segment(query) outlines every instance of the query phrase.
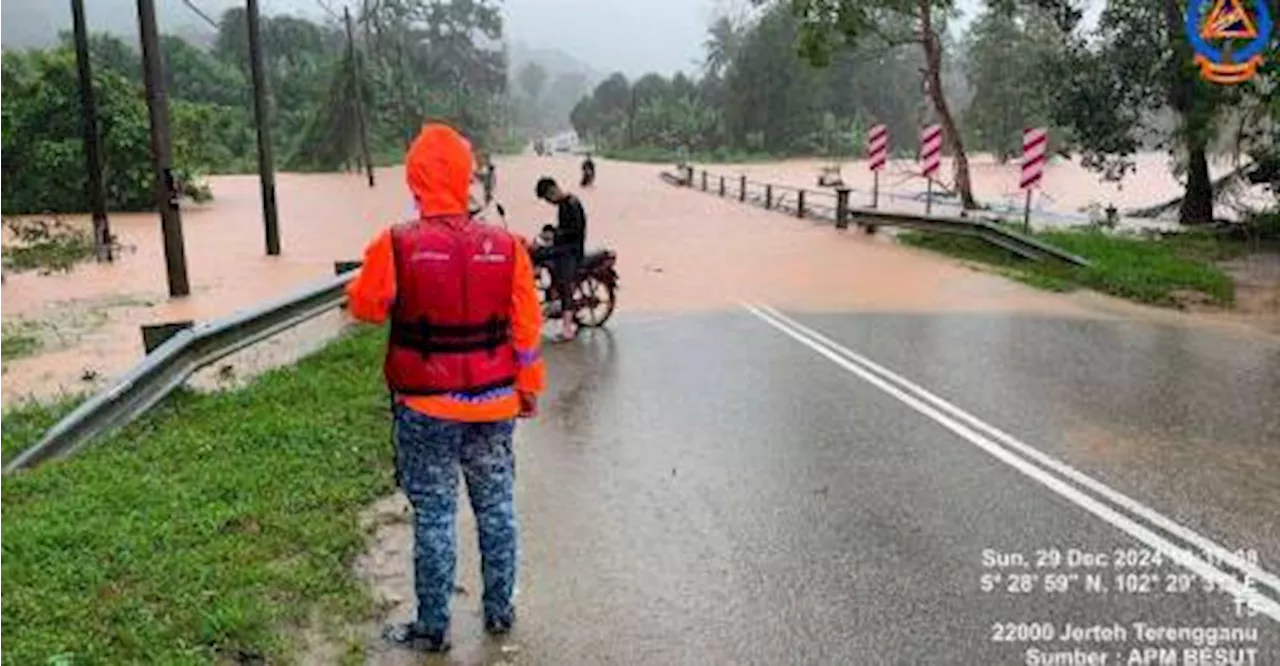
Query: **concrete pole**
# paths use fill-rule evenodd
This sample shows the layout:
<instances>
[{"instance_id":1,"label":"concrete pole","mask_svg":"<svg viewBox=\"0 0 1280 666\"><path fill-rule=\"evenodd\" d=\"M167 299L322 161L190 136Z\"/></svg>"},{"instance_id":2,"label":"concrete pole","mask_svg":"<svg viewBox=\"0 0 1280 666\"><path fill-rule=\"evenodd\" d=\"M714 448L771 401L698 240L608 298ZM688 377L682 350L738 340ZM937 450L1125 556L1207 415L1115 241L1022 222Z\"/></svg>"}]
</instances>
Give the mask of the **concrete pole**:
<instances>
[{"instance_id":1,"label":"concrete pole","mask_svg":"<svg viewBox=\"0 0 1280 666\"><path fill-rule=\"evenodd\" d=\"M180 194L173 174L169 111L165 88L162 56L159 46L154 0L137 0L145 87L150 121L152 158L156 179L157 206L160 211L169 292L171 297L184 297L190 293L184 246L181 216L178 203Z\"/></svg>"}]
</instances>

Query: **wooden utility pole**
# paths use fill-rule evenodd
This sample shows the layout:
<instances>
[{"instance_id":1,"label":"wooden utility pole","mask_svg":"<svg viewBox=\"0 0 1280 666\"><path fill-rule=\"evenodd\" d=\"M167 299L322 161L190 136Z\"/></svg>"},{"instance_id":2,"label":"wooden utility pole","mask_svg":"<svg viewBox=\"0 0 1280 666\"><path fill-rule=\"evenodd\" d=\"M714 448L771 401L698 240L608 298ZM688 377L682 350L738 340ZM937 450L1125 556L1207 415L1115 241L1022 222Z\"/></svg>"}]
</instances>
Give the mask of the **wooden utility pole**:
<instances>
[{"instance_id":1,"label":"wooden utility pole","mask_svg":"<svg viewBox=\"0 0 1280 666\"><path fill-rule=\"evenodd\" d=\"M98 116L95 92L93 86L84 4L84 0L71 0L74 39L78 74L87 176L87 193L92 213L95 254L98 261L113 261L112 242L106 208L101 151L101 139L98 128Z\"/></svg>"},{"instance_id":2,"label":"wooden utility pole","mask_svg":"<svg viewBox=\"0 0 1280 666\"><path fill-rule=\"evenodd\" d=\"M173 173L169 110L165 89L163 63L159 45L154 0L137 0L143 66L151 134L151 151L156 180L157 207L160 212L169 292L172 297L182 297L190 294L183 238L178 186Z\"/></svg>"},{"instance_id":3,"label":"wooden utility pole","mask_svg":"<svg viewBox=\"0 0 1280 666\"><path fill-rule=\"evenodd\" d=\"M354 42L354 35L352 21L349 8L344 7L344 20L348 43L347 48L351 71L357 122L361 152L367 175L368 186L372 189L375 185L374 167L371 158L364 115L362 87L359 74L357 55Z\"/></svg>"},{"instance_id":4,"label":"wooden utility pole","mask_svg":"<svg viewBox=\"0 0 1280 666\"><path fill-rule=\"evenodd\" d=\"M268 255L277 256L281 253L272 150L269 113L259 27L259 11L258 0L247 0L246 17L248 32L248 42L252 79L258 155L260 186L263 210L266 251Z\"/></svg>"}]
</instances>

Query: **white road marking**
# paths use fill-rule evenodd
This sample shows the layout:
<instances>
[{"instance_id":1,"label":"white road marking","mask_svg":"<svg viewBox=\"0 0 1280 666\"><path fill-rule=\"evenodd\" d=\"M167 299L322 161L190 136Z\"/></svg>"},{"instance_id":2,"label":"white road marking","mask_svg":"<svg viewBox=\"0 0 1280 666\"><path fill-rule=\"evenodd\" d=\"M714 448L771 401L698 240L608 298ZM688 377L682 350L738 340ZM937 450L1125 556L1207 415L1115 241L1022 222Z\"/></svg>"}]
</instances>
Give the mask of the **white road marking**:
<instances>
[{"instance_id":1,"label":"white road marking","mask_svg":"<svg viewBox=\"0 0 1280 666\"><path fill-rule=\"evenodd\" d=\"M1280 622L1280 603L1193 553L1172 542L1131 518L1030 462L1029 458L1095 492L1156 526L1192 544L1243 573L1254 582L1262 583L1280 593L1277 577L1210 540L1162 516L1153 510L1000 431L921 387L766 306L743 303L746 309L781 332L803 344L840 367L869 383L1066 499L1142 542L1226 592L1244 600L1261 614Z\"/></svg>"},{"instance_id":2,"label":"white road marking","mask_svg":"<svg viewBox=\"0 0 1280 666\"><path fill-rule=\"evenodd\" d=\"M853 351L815 330L766 305L756 307L854 362L910 391L942 411L983 432L1021 454L1093 491L1127 511L1146 520L1155 526L1194 545L1217 560L1225 563L1280 592L1280 576L1269 573L1235 553L1162 515L1156 511L1085 474L971 415L953 404L896 373Z\"/></svg>"}]
</instances>

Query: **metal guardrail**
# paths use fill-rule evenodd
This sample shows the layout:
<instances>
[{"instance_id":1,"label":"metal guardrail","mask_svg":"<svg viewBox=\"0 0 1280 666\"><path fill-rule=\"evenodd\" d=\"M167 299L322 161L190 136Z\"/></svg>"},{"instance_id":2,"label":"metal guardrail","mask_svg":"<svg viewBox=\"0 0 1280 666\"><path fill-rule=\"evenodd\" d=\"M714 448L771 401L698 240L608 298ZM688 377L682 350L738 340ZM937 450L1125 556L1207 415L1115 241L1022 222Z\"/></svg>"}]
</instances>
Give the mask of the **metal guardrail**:
<instances>
[{"instance_id":1,"label":"metal guardrail","mask_svg":"<svg viewBox=\"0 0 1280 666\"><path fill-rule=\"evenodd\" d=\"M136 419L179 387L197 371L245 347L302 323L343 304L345 300L344 286L355 276L355 271L348 271L283 298L261 304L223 319L203 324L177 333L151 352L140 362L99 392L80 405L50 429L38 443L14 457L3 469L5 474L32 467L48 460L73 454L94 438L117 430Z\"/></svg>"},{"instance_id":2,"label":"metal guardrail","mask_svg":"<svg viewBox=\"0 0 1280 666\"><path fill-rule=\"evenodd\" d=\"M691 165L679 165L677 173L663 172L661 178L672 185L687 187L757 205L768 210L779 210L801 218L815 218L833 221L838 228L845 228L851 219L870 234L879 226L894 226L932 233L940 233L974 237L1033 261L1055 260L1079 266L1090 266L1088 260L1027 235L1012 231L990 221L978 218L898 213L869 208L855 208L848 205L849 188L838 188L835 194L792 186L750 181L744 176L728 178L702 171L696 175ZM831 204L814 202L819 198L831 199Z\"/></svg>"}]
</instances>

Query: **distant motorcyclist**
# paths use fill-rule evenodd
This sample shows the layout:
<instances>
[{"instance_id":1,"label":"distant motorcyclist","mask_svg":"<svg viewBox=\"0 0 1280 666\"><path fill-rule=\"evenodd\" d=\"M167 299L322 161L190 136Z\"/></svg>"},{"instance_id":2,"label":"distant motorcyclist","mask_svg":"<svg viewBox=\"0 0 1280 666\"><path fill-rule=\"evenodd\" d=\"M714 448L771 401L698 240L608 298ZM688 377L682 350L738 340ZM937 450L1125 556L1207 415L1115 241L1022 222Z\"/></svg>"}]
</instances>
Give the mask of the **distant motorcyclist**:
<instances>
[{"instance_id":1,"label":"distant motorcyclist","mask_svg":"<svg viewBox=\"0 0 1280 666\"><path fill-rule=\"evenodd\" d=\"M596 168L590 153L586 153L585 160L582 162L581 169L582 174L581 181L581 187L592 187L596 176Z\"/></svg>"},{"instance_id":2,"label":"distant motorcyclist","mask_svg":"<svg viewBox=\"0 0 1280 666\"><path fill-rule=\"evenodd\" d=\"M551 177L543 177L537 182L535 191L538 198L557 206L558 216L551 256L554 291L559 295L562 327L556 341L571 341L576 336L576 324L572 304L575 279L585 253L586 223L585 212L578 198L563 191Z\"/></svg>"}]
</instances>

